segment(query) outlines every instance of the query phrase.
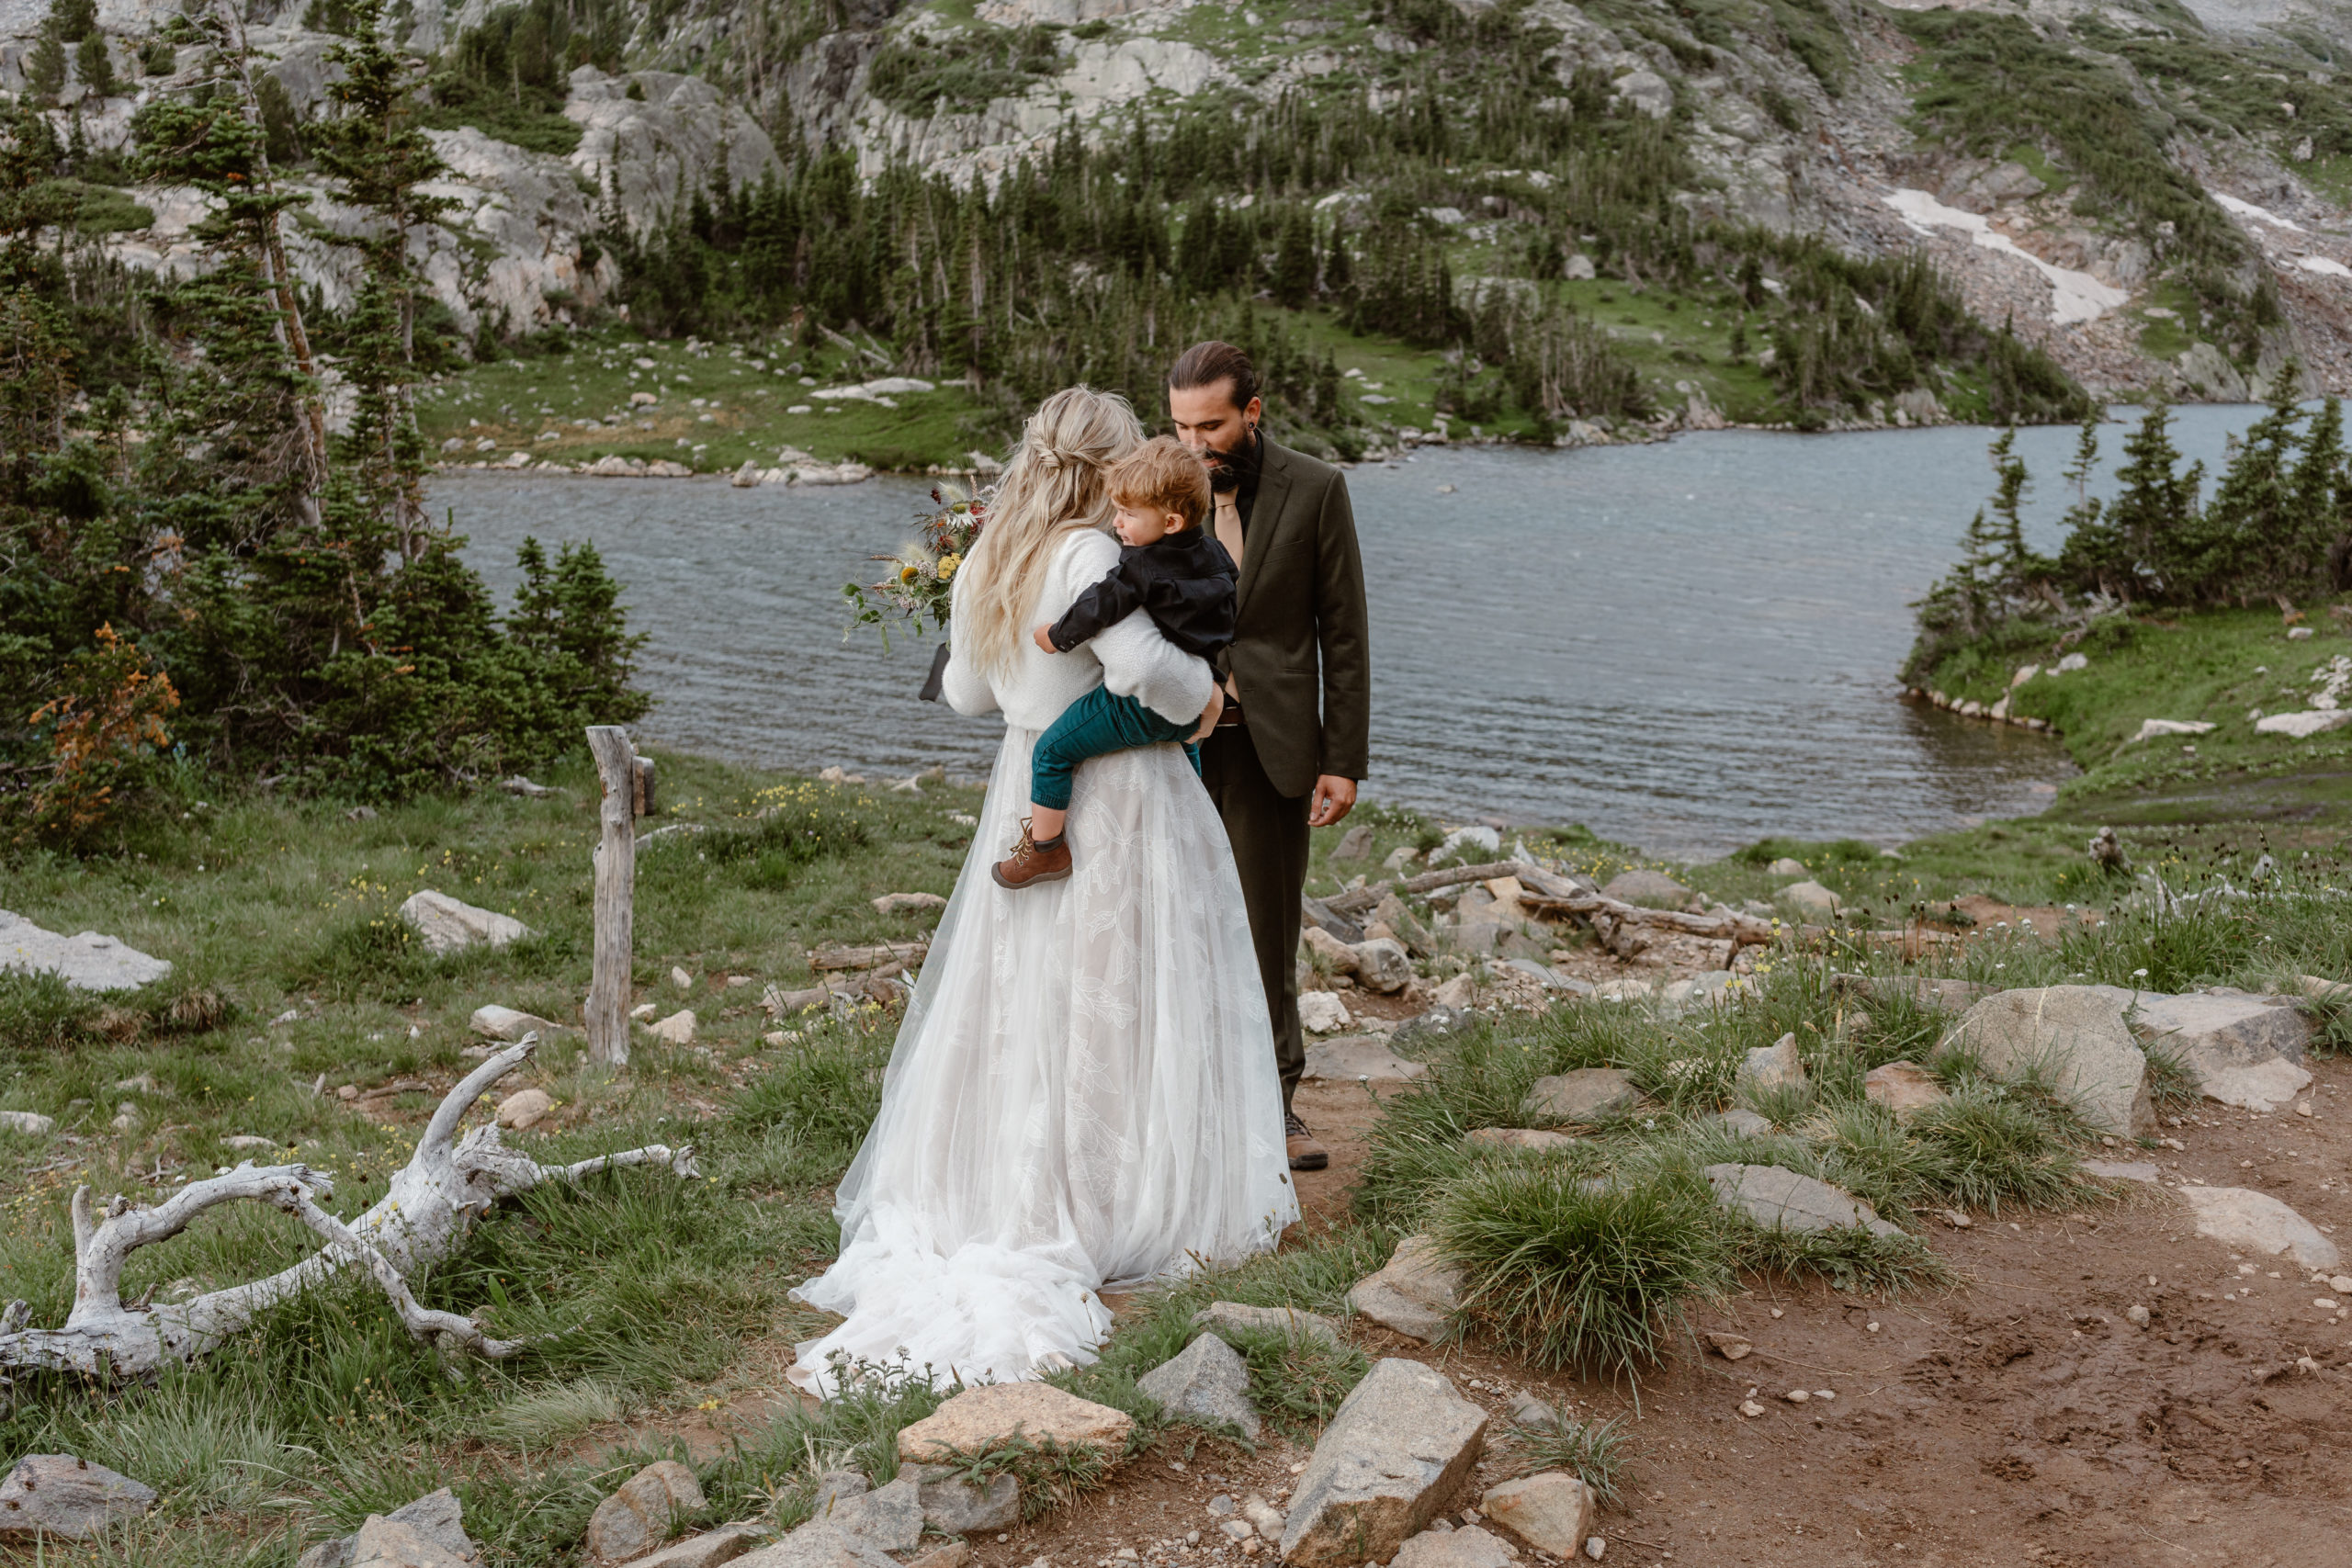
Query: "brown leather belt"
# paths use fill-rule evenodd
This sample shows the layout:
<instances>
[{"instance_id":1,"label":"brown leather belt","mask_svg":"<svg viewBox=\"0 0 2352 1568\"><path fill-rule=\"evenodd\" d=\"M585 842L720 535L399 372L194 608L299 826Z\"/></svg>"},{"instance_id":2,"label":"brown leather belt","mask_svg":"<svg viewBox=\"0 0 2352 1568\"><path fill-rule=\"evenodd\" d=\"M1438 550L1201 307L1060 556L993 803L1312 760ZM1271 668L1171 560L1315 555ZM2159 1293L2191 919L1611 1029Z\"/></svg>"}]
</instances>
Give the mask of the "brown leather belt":
<instances>
[{"instance_id":1,"label":"brown leather belt","mask_svg":"<svg viewBox=\"0 0 2352 1568\"><path fill-rule=\"evenodd\" d=\"M1238 701L1228 697L1220 713L1216 727L1220 728L1242 725L1243 719L1242 708Z\"/></svg>"}]
</instances>

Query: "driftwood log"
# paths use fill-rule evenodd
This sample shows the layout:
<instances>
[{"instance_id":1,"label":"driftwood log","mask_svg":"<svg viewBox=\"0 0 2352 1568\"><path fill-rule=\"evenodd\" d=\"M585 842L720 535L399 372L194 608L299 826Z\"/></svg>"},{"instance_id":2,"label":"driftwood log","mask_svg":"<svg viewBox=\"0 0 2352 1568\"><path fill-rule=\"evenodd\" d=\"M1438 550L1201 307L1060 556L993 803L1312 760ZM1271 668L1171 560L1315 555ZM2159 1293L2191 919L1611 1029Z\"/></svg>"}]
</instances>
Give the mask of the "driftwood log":
<instances>
[{"instance_id":1,"label":"driftwood log","mask_svg":"<svg viewBox=\"0 0 2352 1568\"><path fill-rule=\"evenodd\" d=\"M1386 893L1422 894L1461 885L1511 876L1521 882L1520 906L1534 913L1589 919L1598 915L1621 923L1668 928L1688 934L1734 942L1735 947L1770 944L1781 930L1774 922L1735 911L1702 914L1636 907L1606 897L1558 874L1518 861L1502 861L1434 871L1396 884L1376 884L1322 900L1332 912L1351 915L1371 910Z\"/></svg>"},{"instance_id":2,"label":"driftwood log","mask_svg":"<svg viewBox=\"0 0 2352 1568\"><path fill-rule=\"evenodd\" d=\"M435 1111L410 1162L395 1175L384 1198L354 1221L341 1221L320 1206L334 1191L328 1176L300 1164L258 1168L247 1162L229 1174L193 1183L152 1208L134 1207L119 1195L98 1208L84 1185L71 1201L76 1257L74 1304L62 1328L29 1328L27 1303L14 1301L0 1314L0 1368L105 1373L118 1378L145 1375L167 1363L194 1361L247 1327L263 1311L357 1265L384 1291L414 1338L495 1359L514 1355L526 1342L492 1340L472 1319L420 1306L406 1280L450 1254L478 1219L500 1201L548 1182L574 1182L598 1171L628 1166L662 1164L682 1179L698 1176L692 1146L650 1145L568 1165L541 1165L503 1145L495 1124L457 1135L464 1113L484 1091L528 1058L537 1044L535 1033L485 1060L453 1089ZM177 1235L206 1210L240 1201L266 1202L297 1217L325 1242L321 1251L272 1277L169 1304L125 1306L120 1298L120 1274L130 1253Z\"/></svg>"}]
</instances>

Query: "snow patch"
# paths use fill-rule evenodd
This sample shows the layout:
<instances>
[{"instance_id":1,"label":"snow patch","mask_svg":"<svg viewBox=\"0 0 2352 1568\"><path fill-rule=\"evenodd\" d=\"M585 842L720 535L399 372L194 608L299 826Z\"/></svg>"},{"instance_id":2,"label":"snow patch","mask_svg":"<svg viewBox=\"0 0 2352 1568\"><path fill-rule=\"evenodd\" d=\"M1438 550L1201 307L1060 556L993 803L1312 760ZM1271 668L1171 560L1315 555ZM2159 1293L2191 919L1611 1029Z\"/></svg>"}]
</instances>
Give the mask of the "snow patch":
<instances>
[{"instance_id":1,"label":"snow patch","mask_svg":"<svg viewBox=\"0 0 2352 1568\"><path fill-rule=\"evenodd\" d=\"M2328 257L2306 254L2295 258L2297 265L2312 273L2338 277L2352 277L2352 267Z\"/></svg>"},{"instance_id":2,"label":"snow patch","mask_svg":"<svg viewBox=\"0 0 2352 1568\"><path fill-rule=\"evenodd\" d=\"M1917 232L1926 236L1938 227L1962 230L1969 234L1974 246L2018 257L2030 265L2049 281L2053 288L2051 319L2056 324L2085 323L2122 307L2131 299L2127 291L2104 284L2088 273L2060 267L2036 257L1994 229L1985 217L1945 205L1925 191L1901 187L1883 198Z\"/></svg>"},{"instance_id":3,"label":"snow patch","mask_svg":"<svg viewBox=\"0 0 2352 1568\"><path fill-rule=\"evenodd\" d=\"M2259 206L2220 192L2210 192L2216 203L2235 217L2261 221L2283 229L2298 232L2307 232L2301 225Z\"/></svg>"}]
</instances>

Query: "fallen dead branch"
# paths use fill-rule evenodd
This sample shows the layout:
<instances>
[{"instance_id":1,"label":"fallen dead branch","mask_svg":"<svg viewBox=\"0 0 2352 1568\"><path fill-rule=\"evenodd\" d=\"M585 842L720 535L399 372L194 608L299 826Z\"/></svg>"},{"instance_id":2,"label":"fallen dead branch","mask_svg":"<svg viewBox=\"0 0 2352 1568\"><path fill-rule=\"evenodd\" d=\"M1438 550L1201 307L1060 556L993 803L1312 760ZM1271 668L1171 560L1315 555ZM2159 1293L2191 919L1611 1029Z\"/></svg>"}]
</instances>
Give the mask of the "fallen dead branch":
<instances>
[{"instance_id":1,"label":"fallen dead branch","mask_svg":"<svg viewBox=\"0 0 2352 1568\"><path fill-rule=\"evenodd\" d=\"M549 1181L571 1183L605 1169L662 1164L682 1179L698 1176L692 1146L650 1145L566 1165L542 1165L504 1145L495 1124L456 1136L465 1111L493 1084L528 1059L537 1045L535 1032L486 1060L455 1087L436 1109L411 1160L393 1179L385 1197L353 1222L342 1221L320 1205L334 1193L330 1178L301 1164L256 1168L248 1161L226 1175L193 1183L153 1207L138 1207L119 1194L99 1209L84 1185L71 1201L76 1258L74 1304L62 1328L29 1328L28 1303L14 1301L0 1314L0 1367L135 1377L151 1373L167 1362L192 1362L246 1328L263 1311L356 1265L381 1288L414 1339L494 1359L514 1355L526 1342L493 1340L472 1319L422 1307L408 1289L407 1279L449 1255L477 1220L501 1201ZM130 1253L180 1235L203 1212L234 1201L264 1201L299 1219L325 1242L320 1252L275 1276L171 1304L126 1307L120 1300L120 1275Z\"/></svg>"}]
</instances>

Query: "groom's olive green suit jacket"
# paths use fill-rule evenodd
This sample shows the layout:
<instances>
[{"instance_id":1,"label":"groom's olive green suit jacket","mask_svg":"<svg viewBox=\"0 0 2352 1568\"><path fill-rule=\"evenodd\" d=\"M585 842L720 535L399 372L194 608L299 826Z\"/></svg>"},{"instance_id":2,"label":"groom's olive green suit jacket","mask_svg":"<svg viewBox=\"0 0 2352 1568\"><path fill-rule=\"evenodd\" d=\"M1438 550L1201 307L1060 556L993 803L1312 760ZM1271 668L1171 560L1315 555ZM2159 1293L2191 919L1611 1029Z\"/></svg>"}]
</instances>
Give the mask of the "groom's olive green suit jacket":
<instances>
[{"instance_id":1,"label":"groom's olive green suit jacket","mask_svg":"<svg viewBox=\"0 0 2352 1568\"><path fill-rule=\"evenodd\" d=\"M1227 656L1250 736L1270 782L1285 796L1306 795L1320 774L1361 780L1367 776L1371 682L1367 609L1361 557L1348 491L1338 468L1268 439L1263 442L1261 473L1247 525L1245 550L1238 579L1237 634Z\"/></svg>"}]
</instances>

